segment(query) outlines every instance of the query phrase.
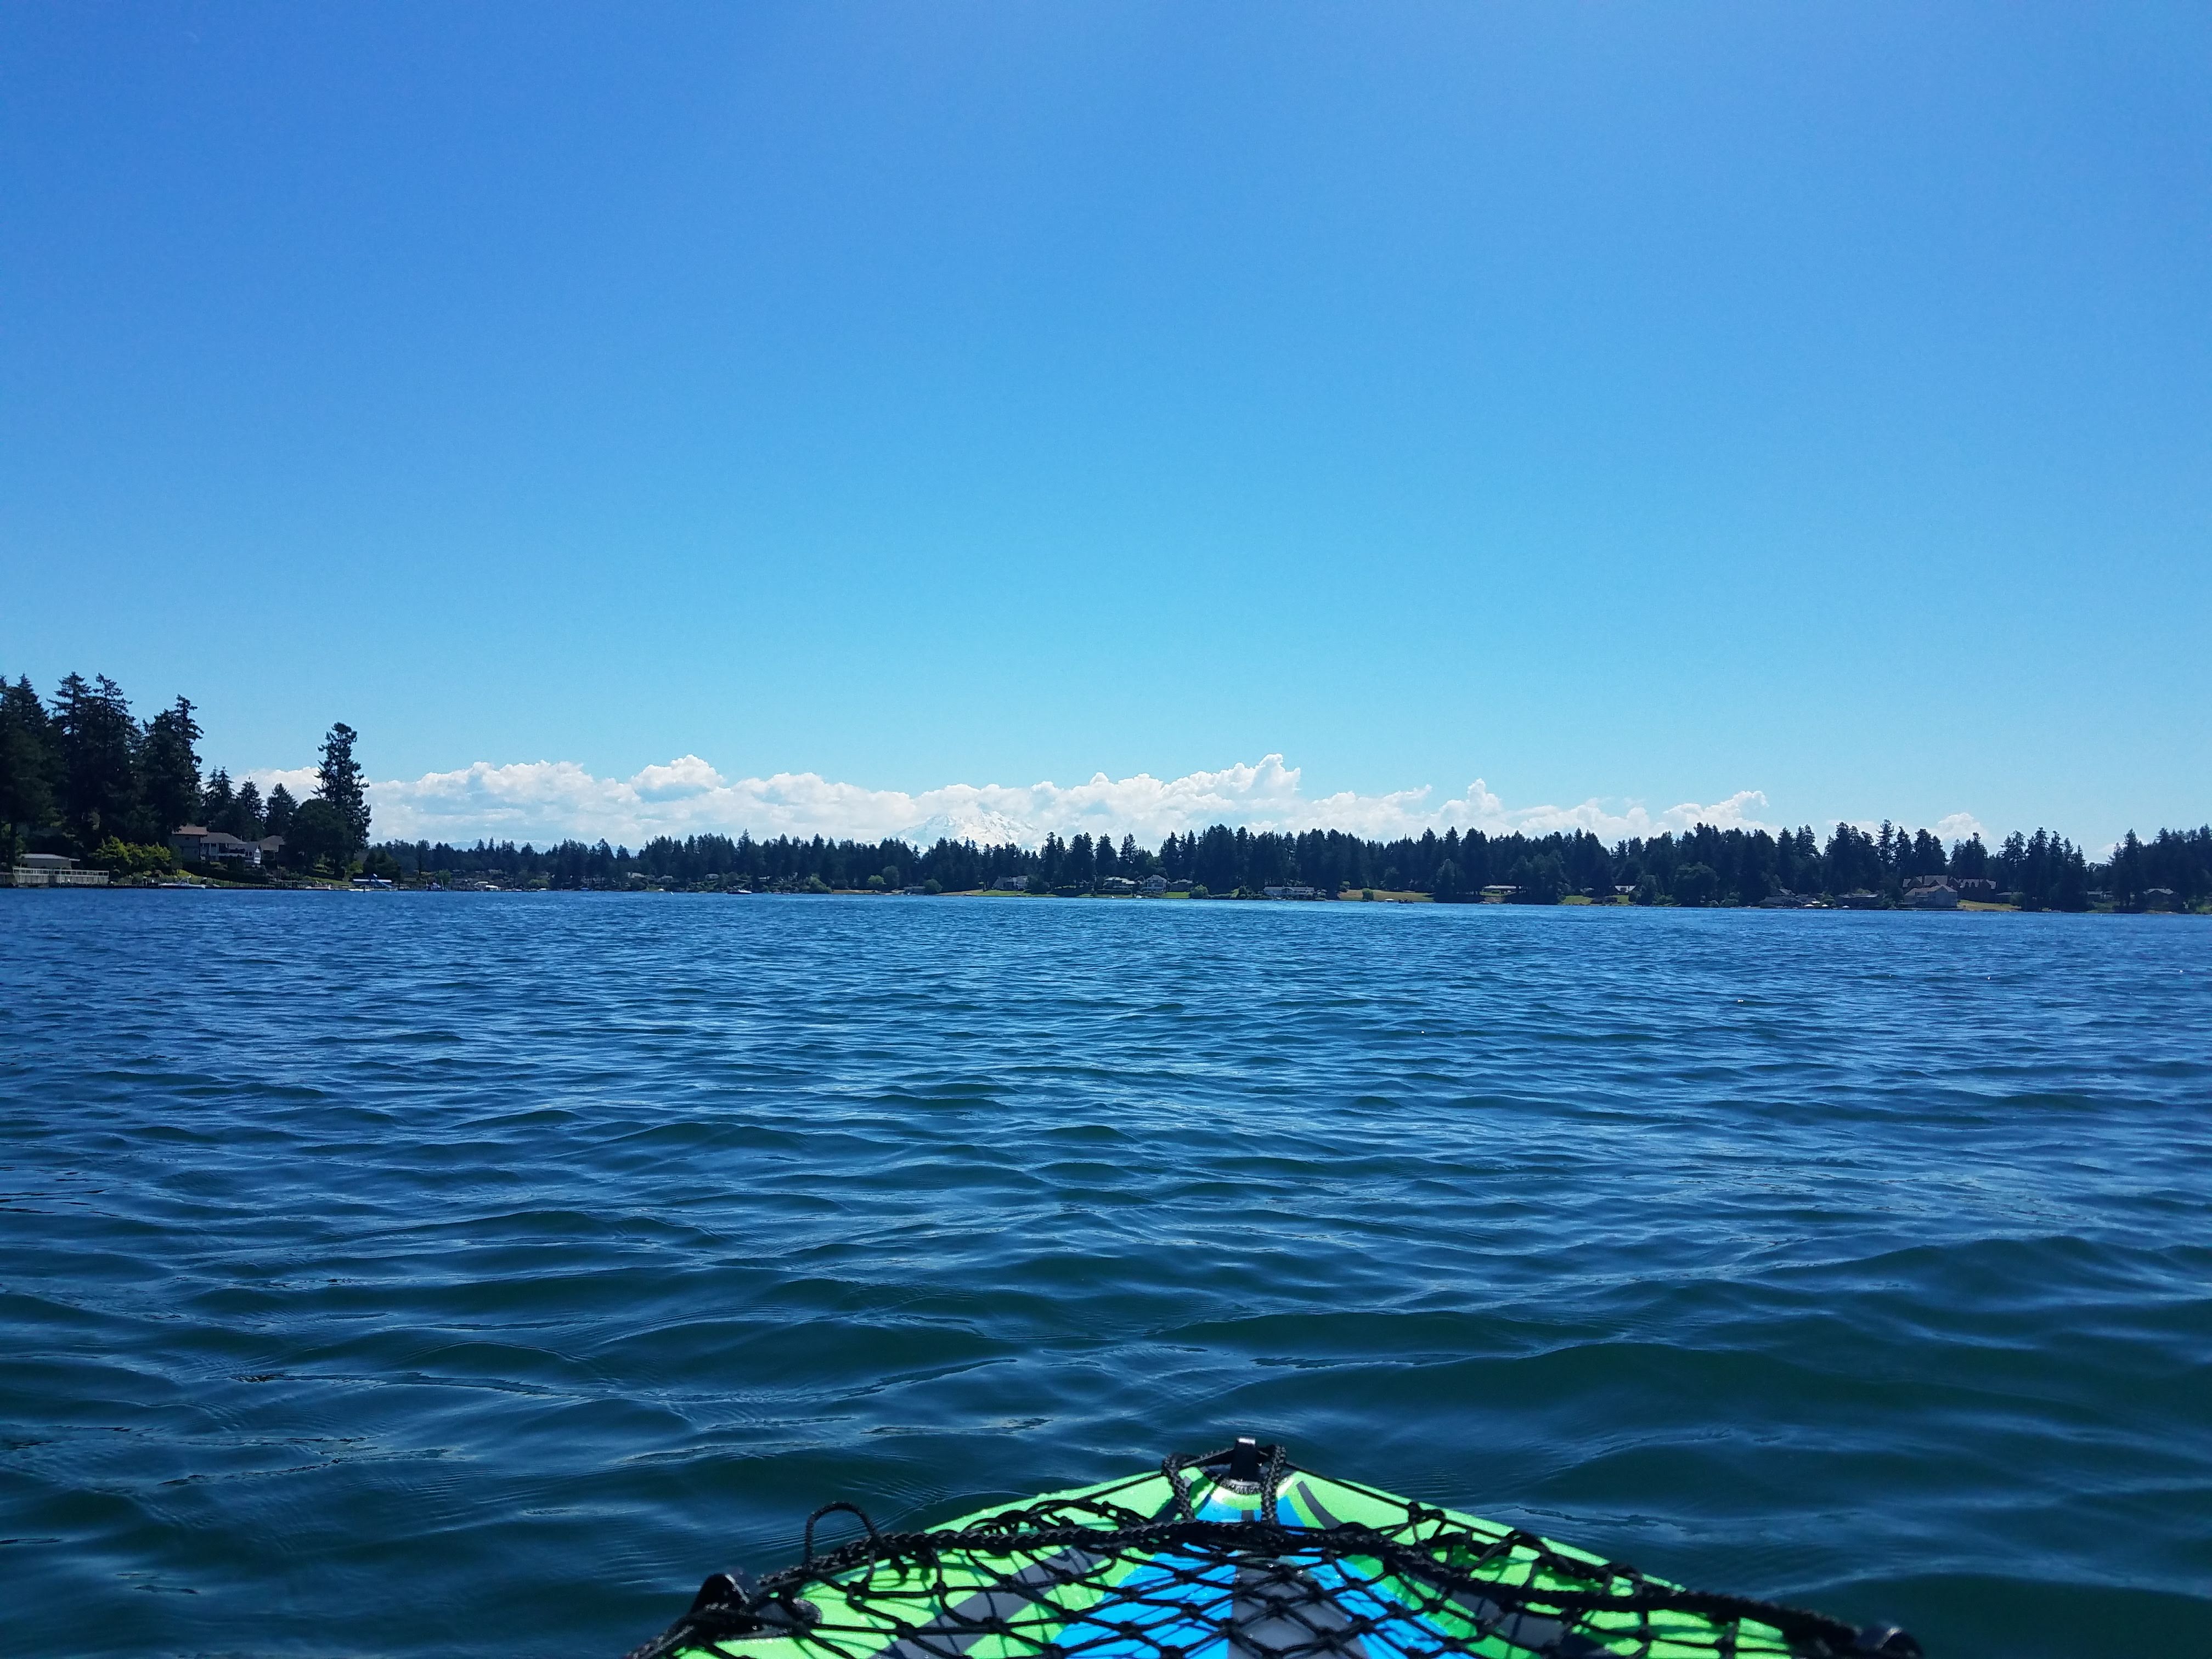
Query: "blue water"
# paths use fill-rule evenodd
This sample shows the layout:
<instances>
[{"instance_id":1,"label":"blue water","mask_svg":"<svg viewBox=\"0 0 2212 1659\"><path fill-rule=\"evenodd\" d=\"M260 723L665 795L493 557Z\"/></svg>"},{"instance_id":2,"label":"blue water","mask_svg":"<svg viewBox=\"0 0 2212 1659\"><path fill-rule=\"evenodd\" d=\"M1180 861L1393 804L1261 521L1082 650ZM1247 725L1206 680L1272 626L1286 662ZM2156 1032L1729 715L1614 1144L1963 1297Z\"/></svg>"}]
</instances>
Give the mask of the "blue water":
<instances>
[{"instance_id":1,"label":"blue water","mask_svg":"<svg viewBox=\"0 0 2212 1659\"><path fill-rule=\"evenodd\" d=\"M817 1502L855 1498L881 1522L936 1520L995 1498L1105 1478L1250 1430L1312 1467L1523 1524L1679 1579L1908 1623L1942 1656L2212 1653L2212 927L2185 919L950 900L36 891L0 896L0 1646L13 1654L617 1654L667 1621L710 1569L780 1565Z\"/></svg>"}]
</instances>

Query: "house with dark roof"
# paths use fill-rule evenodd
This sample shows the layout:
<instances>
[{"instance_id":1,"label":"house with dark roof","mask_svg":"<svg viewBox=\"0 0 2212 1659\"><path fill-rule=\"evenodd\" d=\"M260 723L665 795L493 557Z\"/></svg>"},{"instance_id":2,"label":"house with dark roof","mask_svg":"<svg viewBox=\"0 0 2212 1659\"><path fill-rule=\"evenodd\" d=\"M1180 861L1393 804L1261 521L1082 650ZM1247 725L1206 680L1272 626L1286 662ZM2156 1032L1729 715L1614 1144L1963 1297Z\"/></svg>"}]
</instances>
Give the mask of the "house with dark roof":
<instances>
[{"instance_id":1,"label":"house with dark roof","mask_svg":"<svg viewBox=\"0 0 2212 1659\"><path fill-rule=\"evenodd\" d=\"M234 862L256 868L281 852L284 839L277 835L249 841L224 832L190 824L177 829L167 837L170 848L182 861L200 863Z\"/></svg>"}]
</instances>

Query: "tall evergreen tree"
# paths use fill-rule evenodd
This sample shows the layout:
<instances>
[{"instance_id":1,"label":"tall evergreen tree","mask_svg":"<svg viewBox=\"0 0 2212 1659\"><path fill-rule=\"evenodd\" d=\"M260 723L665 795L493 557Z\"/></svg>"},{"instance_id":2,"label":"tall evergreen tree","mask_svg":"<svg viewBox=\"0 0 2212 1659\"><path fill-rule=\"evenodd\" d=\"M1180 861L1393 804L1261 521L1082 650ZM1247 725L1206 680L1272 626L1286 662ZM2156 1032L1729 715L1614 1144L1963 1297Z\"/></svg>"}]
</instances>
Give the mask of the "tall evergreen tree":
<instances>
[{"instance_id":1,"label":"tall evergreen tree","mask_svg":"<svg viewBox=\"0 0 2212 1659\"><path fill-rule=\"evenodd\" d=\"M47 713L27 676L11 685L0 681L0 830L9 843L10 860L24 836L48 823L55 811L58 764L55 738Z\"/></svg>"},{"instance_id":2,"label":"tall evergreen tree","mask_svg":"<svg viewBox=\"0 0 2212 1659\"><path fill-rule=\"evenodd\" d=\"M1966 840L1954 844L1950 854L1949 867L1954 875L1962 878L1984 878L1988 873L1989 853L1978 832Z\"/></svg>"},{"instance_id":3,"label":"tall evergreen tree","mask_svg":"<svg viewBox=\"0 0 2212 1659\"><path fill-rule=\"evenodd\" d=\"M245 839L257 839L264 835L264 805L257 786L249 777L240 784L234 807L234 818L238 827L231 832Z\"/></svg>"},{"instance_id":4,"label":"tall evergreen tree","mask_svg":"<svg viewBox=\"0 0 2212 1659\"><path fill-rule=\"evenodd\" d=\"M353 750L358 734L343 721L331 726L323 744L316 797L330 804L338 813L345 842L343 857L348 859L368 842L371 812L366 799L362 767L355 761Z\"/></svg>"},{"instance_id":5,"label":"tall evergreen tree","mask_svg":"<svg viewBox=\"0 0 2212 1659\"><path fill-rule=\"evenodd\" d=\"M198 821L204 827L212 830L224 829L226 825L217 821L229 817L234 804L234 793L227 769L219 765L210 770L201 794Z\"/></svg>"},{"instance_id":6,"label":"tall evergreen tree","mask_svg":"<svg viewBox=\"0 0 2212 1659\"><path fill-rule=\"evenodd\" d=\"M297 802L284 785L280 782L271 786L264 812L264 835L283 836L289 832Z\"/></svg>"},{"instance_id":7,"label":"tall evergreen tree","mask_svg":"<svg viewBox=\"0 0 2212 1659\"><path fill-rule=\"evenodd\" d=\"M141 827L148 838L157 842L195 817L198 809L199 759L196 746L202 735L191 701L179 695L171 708L156 714L147 724L142 747L142 803L146 818Z\"/></svg>"},{"instance_id":8,"label":"tall evergreen tree","mask_svg":"<svg viewBox=\"0 0 2212 1659\"><path fill-rule=\"evenodd\" d=\"M140 735L121 688L104 674L90 684L73 672L60 684L52 719L61 760L62 808L66 824L88 854L104 837L128 832L139 795L137 746Z\"/></svg>"},{"instance_id":9,"label":"tall evergreen tree","mask_svg":"<svg viewBox=\"0 0 2212 1659\"><path fill-rule=\"evenodd\" d=\"M1079 833L1070 842L1061 862L1060 882L1086 889L1093 885L1097 878L1091 836Z\"/></svg>"}]
</instances>

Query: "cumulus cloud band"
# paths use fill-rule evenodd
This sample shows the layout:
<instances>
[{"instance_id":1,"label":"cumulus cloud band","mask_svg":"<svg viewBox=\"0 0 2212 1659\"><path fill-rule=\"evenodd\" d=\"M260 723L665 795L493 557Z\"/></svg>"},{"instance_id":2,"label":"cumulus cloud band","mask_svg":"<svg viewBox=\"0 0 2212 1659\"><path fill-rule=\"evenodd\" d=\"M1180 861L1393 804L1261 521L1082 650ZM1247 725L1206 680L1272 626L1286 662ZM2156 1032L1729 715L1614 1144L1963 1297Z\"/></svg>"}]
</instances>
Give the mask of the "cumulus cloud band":
<instances>
[{"instance_id":1,"label":"cumulus cloud band","mask_svg":"<svg viewBox=\"0 0 2212 1659\"><path fill-rule=\"evenodd\" d=\"M545 843L568 837L638 845L654 836L714 833L873 839L898 836L927 844L941 837L1034 845L1048 833L1132 835L1145 843L1221 823L1261 830L1336 829L1380 840L1450 828L1498 833L1587 830L1609 842L1709 823L1720 828L1769 828L1755 816L1767 805L1763 793L1747 789L1713 804L1684 803L1655 812L1637 803L1510 808L1479 779L1460 794L1438 800L1429 787L1365 795L1347 792L1315 798L1302 793L1300 771L1273 753L1255 763L1163 780L1144 774L1116 780L1100 773L1079 785L950 785L917 793L866 788L806 773L730 780L692 754L620 779L598 777L574 762L479 763L460 769L370 784L368 793L378 838L462 842L484 839ZM263 790L278 781L302 797L314 787L313 770L253 772Z\"/></svg>"}]
</instances>

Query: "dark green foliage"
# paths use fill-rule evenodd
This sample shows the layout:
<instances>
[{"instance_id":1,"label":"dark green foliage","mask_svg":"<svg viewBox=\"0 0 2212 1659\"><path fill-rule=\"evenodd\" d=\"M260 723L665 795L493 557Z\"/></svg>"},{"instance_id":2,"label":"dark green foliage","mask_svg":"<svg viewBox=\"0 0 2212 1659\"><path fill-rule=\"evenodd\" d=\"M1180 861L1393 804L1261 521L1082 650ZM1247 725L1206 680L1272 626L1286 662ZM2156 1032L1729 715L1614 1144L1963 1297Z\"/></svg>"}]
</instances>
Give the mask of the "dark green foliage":
<instances>
[{"instance_id":1,"label":"dark green foliage","mask_svg":"<svg viewBox=\"0 0 2212 1659\"><path fill-rule=\"evenodd\" d=\"M2113 900L2125 908L2193 907L2212 895L2212 827L2191 831L2160 830L2151 842L2143 842L2131 830L2123 839L2106 869L2106 885Z\"/></svg>"},{"instance_id":2,"label":"dark green foliage","mask_svg":"<svg viewBox=\"0 0 2212 1659\"><path fill-rule=\"evenodd\" d=\"M91 684L72 673L60 685L52 724L60 756L61 817L80 847L89 852L108 836L130 839L140 799L139 732L120 687L103 674Z\"/></svg>"},{"instance_id":3,"label":"dark green foliage","mask_svg":"<svg viewBox=\"0 0 2212 1659\"><path fill-rule=\"evenodd\" d=\"M1755 905L1771 895L1835 896L1863 890L1902 903L1905 883L1941 858L1959 874L1973 866L1978 842L1946 852L1930 834L1872 833L1839 823L1824 848L1810 827L1776 833L1705 826L1605 848L1588 833L1491 836L1480 831L1379 843L1333 830L1283 834L1215 825L1199 834L1168 836L1155 853L1127 842L1113 851L1115 873L1158 874L1216 893L1255 893L1269 884L1309 884L1328 896L1345 890L1415 888L1445 902L1474 900L1492 882L1515 885L1519 903L1553 903L1573 891L1609 897L1615 884L1631 887L1637 904ZM543 850L512 844L389 844L408 872L542 882L562 889L649 883L818 891L930 884L956 893L988 886L1002 876L1023 877L1032 893L1093 891L1102 842L1049 836L1037 850L942 841L925 850L900 842L705 836L655 839L637 851L569 840ZM2044 831L1979 856L2001 885L2025 885L2024 900L2044 908L2085 907L2090 872L2079 848ZM2212 896L2212 830L2166 833L2122 864L2138 890L2170 888L2185 905ZM2020 878L2008 874L2016 843ZM274 834L278 806L272 791L270 823Z\"/></svg>"},{"instance_id":4,"label":"dark green foliage","mask_svg":"<svg viewBox=\"0 0 2212 1659\"><path fill-rule=\"evenodd\" d=\"M1614 882L1613 860L1594 835L1581 834L1567 838L1564 853L1566 885L1571 890L1596 899L1611 901Z\"/></svg>"},{"instance_id":5,"label":"dark green foliage","mask_svg":"<svg viewBox=\"0 0 2212 1659\"><path fill-rule=\"evenodd\" d=\"M301 804L293 815L284 848L288 860L310 870L326 863L334 873L345 873L354 849L351 828L338 808L319 794Z\"/></svg>"},{"instance_id":6,"label":"dark green foliage","mask_svg":"<svg viewBox=\"0 0 2212 1659\"><path fill-rule=\"evenodd\" d=\"M193 717L193 704L179 696L171 708L155 715L147 725L141 755L142 776L139 793L145 810L142 830L157 842L193 818L198 810L199 760L197 746L203 732Z\"/></svg>"},{"instance_id":7,"label":"dark green foliage","mask_svg":"<svg viewBox=\"0 0 2212 1659\"><path fill-rule=\"evenodd\" d=\"M200 793L197 815L204 828L220 829L225 827L218 821L230 816L234 802L234 796L227 769L218 765L210 771Z\"/></svg>"},{"instance_id":8,"label":"dark green foliage","mask_svg":"<svg viewBox=\"0 0 2212 1659\"><path fill-rule=\"evenodd\" d=\"M232 835L242 840L255 840L265 834L263 805L257 787L248 779L234 791L227 771L219 766L210 775L201 796L198 818L204 828Z\"/></svg>"},{"instance_id":9,"label":"dark green foliage","mask_svg":"<svg viewBox=\"0 0 2212 1659\"><path fill-rule=\"evenodd\" d=\"M2142 844L2141 863L2137 867L2137 898L2150 890L2164 889L2175 894L2177 902L2195 907L2212 897L2212 826L2203 826L2192 831L2160 830L2152 842Z\"/></svg>"},{"instance_id":10,"label":"dark green foliage","mask_svg":"<svg viewBox=\"0 0 2212 1659\"><path fill-rule=\"evenodd\" d=\"M289 791L281 782L271 787L263 813L263 835L281 836L288 835L296 810L296 804Z\"/></svg>"},{"instance_id":11,"label":"dark green foliage","mask_svg":"<svg viewBox=\"0 0 2212 1659\"><path fill-rule=\"evenodd\" d=\"M358 733L341 721L331 726L324 743L319 772L316 798L328 804L337 813L345 840L344 857L349 860L355 850L367 843L371 819L360 766L352 754Z\"/></svg>"},{"instance_id":12,"label":"dark green foliage","mask_svg":"<svg viewBox=\"0 0 2212 1659\"><path fill-rule=\"evenodd\" d=\"M26 844L30 832L52 819L57 805L58 751L47 713L27 677L10 685L0 681L0 833L7 842L9 859Z\"/></svg>"},{"instance_id":13,"label":"dark green foliage","mask_svg":"<svg viewBox=\"0 0 2212 1659\"><path fill-rule=\"evenodd\" d=\"M2030 837L2014 832L2004 843L1995 860L2001 887L2016 893L2024 908L2080 911L2087 908L2088 872L2083 851L2063 837L2040 828Z\"/></svg>"},{"instance_id":14,"label":"dark green foliage","mask_svg":"<svg viewBox=\"0 0 2212 1659\"><path fill-rule=\"evenodd\" d=\"M1060 861L1055 885L1071 886L1088 890L1098 878L1093 854L1091 837L1085 834L1078 834L1068 845Z\"/></svg>"},{"instance_id":15,"label":"dark green foliage","mask_svg":"<svg viewBox=\"0 0 2212 1659\"><path fill-rule=\"evenodd\" d=\"M244 840L258 839L266 833L264 825L264 806L257 787L250 778L240 784L231 811L225 823L219 827Z\"/></svg>"},{"instance_id":16,"label":"dark green foliage","mask_svg":"<svg viewBox=\"0 0 2212 1659\"><path fill-rule=\"evenodd\" d=\"M1567 888L1565 864L1558 850L1547 848L1515 860L1507 875L1507 882L1514 890L1509 896L1509 902L1532 905L1557 905Z\"/></svg>"},{"instance_id":17,"label":"dark green foliage","mask_svg":"<svg viewBox=\"0 0 2212 1659\"><path fill-rule=\"evenodd\" d=\"M1673 887L1674 895L1679 903L1687 906L1707 906L1715 902L1720 891L1720 882L1717 872L1709 866L1701 862L1692 862L1678 867L1674 874Z\"/></svg>"},{"instance_id":18,"label":"dark green foliage","mask_svg":"<svg viewBox=\"0 0 2212 1659\"><path fill-rule=\"evenodd\" d=\"M1858 890L1880 891L1885 884L1885 869L1874 836L1845 823L1838 823L1828 842L1822 890L1835 896Z\"/></svg>"},{"instance_id":19,"label":"dark green foliage","mask_svg":"<svg viewBox=\"0 0 2212 1659\"><path fill-rule=\"evenodd\" d=\"M175 858L167 845L147 845L126 843L110 836L94 849L88 860L93 867L105 869L114 874L125 876L163 875L172 872L178 867Z\"/></svg>"},{"instance_id":20,"label":"dark green foliage","mask_svg":"<svg viewBox=\"0 0 2212 1659\"><path fill-rule=\"evenodd\" d=\"M1990 878L1988 851L1978 833L1968 840L1954 845L1950 857L1950 874L1958 878L1983 879Z\"/></svg>"}]
</instances>

